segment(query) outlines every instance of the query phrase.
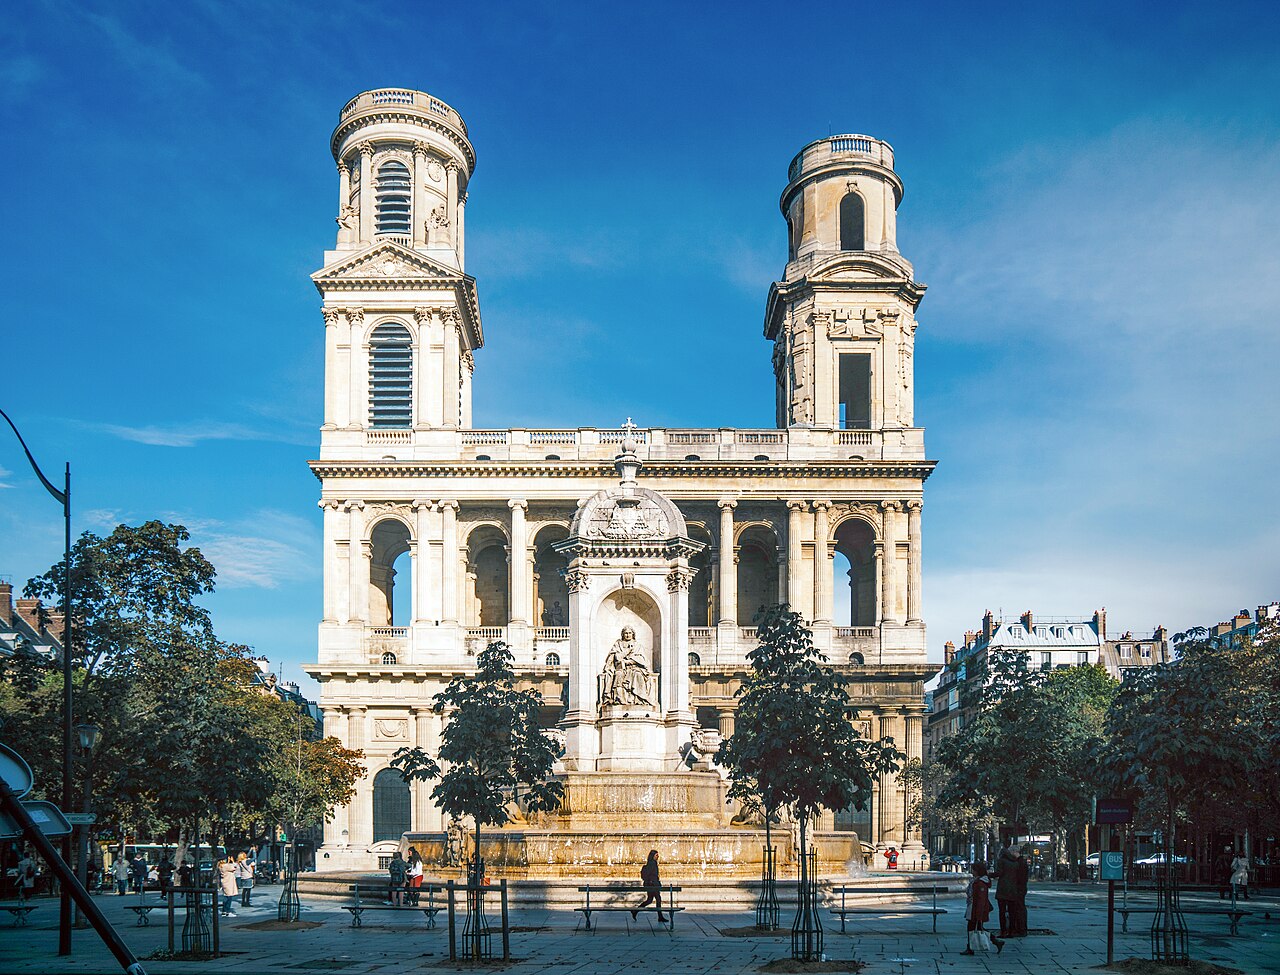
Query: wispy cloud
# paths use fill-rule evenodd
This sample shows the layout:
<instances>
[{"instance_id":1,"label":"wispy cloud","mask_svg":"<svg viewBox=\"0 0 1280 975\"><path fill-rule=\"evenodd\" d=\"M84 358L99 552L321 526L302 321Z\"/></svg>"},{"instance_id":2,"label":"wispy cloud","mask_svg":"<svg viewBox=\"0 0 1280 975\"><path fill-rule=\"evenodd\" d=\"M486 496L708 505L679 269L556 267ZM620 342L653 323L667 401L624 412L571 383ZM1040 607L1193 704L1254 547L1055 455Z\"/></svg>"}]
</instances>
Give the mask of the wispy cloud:
<instances>
[{"instance_id":1,"label":"wispy cloud","mask_svg":"<svg viewBox=\"0 0 1280 975\"><path fill-rule=\"evenodd\" d=\"M192 541L217 569L219 588L254 588L275 589L287 583L317 578L320 572L317 534L312 523L301 517L272 509L263 509L231 522L191 519L184 521L192 535Z\"/></svg>"},{"instance_id":2,"label":"wispy cloud","mask_svg":"<svg viewBox=\"0 0 1280 975\"><path fill-rule=\"evenodd\" d=\"M181 447L192 447L208 441L250 441L281 442L305 445L313 442L315 437L308 437L297 431L289 430L277 431L258 429L236 423L197 421L187 424L162 426L158 425L134 426L115 424L99 424L97 429L124 440L154 446Z\"/></svg>"},{"instance_id":3,"label":"wispy cloud","mask_svg":"<svg viewBox=\"0 0 1280 975\"><path fill-rule=\"evenodd\" d=\"M12 476L12 472L0 465L0 489L12 488L13 484L9 480Z\"/></svg>"},{"instance_id":4,"label":"wispy cloud","mask_svg":"<svg viewBox=\"0 0 1280 975\"><path fill-rule=\"evenodd\" d=\"M924 385L919 392L934 454L944 461L933 487L934 560L929 564L927 606L933 652L976 625L984 609L1084 615L1104 605L1135 629L1163 623L1175 629L1211 622L1242 605L1273 598L1280 584L1277 529L1243 513L1269 509L1266 486L1280 475L1280 458L1265 447L1280 437L1280 394L1271 376L1280 346L1276 320L1280 291L1280 150L1225 131L1203 132L1149 120L1125 125L1086 144L1025 149L998 168L987 208L956 213L956 223L913 256L931 286L920 347L936 341L953 361L971 356L971 381L944 396Z\"/></svg>"}]
</instances>

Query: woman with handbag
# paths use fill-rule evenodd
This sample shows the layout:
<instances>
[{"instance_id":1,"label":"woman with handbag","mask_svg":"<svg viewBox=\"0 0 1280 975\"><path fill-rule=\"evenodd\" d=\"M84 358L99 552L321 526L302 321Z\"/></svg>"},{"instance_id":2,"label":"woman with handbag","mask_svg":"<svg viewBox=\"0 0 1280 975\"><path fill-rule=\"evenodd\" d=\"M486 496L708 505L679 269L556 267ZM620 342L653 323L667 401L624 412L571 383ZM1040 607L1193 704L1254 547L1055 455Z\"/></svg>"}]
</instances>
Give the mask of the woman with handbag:
<instances>
[{"instance_id":1,"label":"woman with handbag","mask_svg":"<svg viewBox=\"0 0 1280 975\"><path fill-rule=\"evenodd\" d=\"M987 877L988 871L985 862L975 861L970 869L973 877L966 891L967 946L962 955L975 955L975 946L984 951L988 951L993 943L998 953L1003 950L1005 940L989 934L982 927L992 912L989 895L991 885Z\"/></svg>"}]
</instances>

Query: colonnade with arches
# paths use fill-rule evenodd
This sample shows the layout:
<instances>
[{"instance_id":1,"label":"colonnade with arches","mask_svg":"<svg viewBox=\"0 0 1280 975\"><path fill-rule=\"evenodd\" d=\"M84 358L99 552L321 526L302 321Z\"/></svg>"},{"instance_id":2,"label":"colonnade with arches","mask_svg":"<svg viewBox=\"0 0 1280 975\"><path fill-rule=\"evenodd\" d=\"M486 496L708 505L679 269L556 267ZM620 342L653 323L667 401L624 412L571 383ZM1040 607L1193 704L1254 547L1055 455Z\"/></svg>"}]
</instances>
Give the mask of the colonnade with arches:
<instances>
[{"instance_id":1,"label":"colonnade with arches","mask_svg":"<svg viewBox=\"0 0 1280 975\"><path fill-rule=\"evenodd\" d=\"M399 501L323 500L325 561L324 620L328 625L399 629L417 626L453 628L459 633L488 630L519 647L543 632L568 626L567 562L554 545L567 538L575 500L511 499L505 505L448 498ZM690 626L704 640L717 629L735 632L752 627L760 608L785 602L813 622L816 634L870 637L869 631L888 626L922 626L920 499L864 500L721 498L676 500L688 520L690 536L705 546L690 562L695 574L688 590Z\"/></svg>"}]
</instances>

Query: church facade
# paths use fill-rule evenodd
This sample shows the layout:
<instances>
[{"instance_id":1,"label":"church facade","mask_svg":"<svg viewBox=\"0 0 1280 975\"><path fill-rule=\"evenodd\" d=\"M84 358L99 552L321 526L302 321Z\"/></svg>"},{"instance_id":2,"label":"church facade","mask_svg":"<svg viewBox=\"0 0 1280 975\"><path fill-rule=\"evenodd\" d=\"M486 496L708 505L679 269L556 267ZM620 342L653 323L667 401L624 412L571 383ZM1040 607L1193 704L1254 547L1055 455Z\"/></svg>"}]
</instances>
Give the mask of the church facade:
<instances>
[{"instance_id":1,"label":"church facade","mask_svg":"<svg viewBox=\"0 0 1280 975\"><path fill-rule=\"evenodd\" d=\"M465 209L476 155L455 109L423 92L384 88L360 94L344 107L330 145L338 170L337 239L315 276L325 325L325 409L316 474L323 513L324 593L317 662L305 670L319 682L326 732L365 752L367 772L351 802L327 824L318 869L367 868L396 846L402 833L445 830L426 783L404 784L388 762L401 746L437 747L444 719L431 711L433 696L493 639L512 646L522 681L542 693L544 726L564 740L566 774L623 770L677 773L734 729L735 696L755 642L753 619L759 607L785 601L812 621L815 643L846 672L864 735L891 738L913 759L921 755L924 683L938 668L927 663L921 586L923 485L932 470L913 409L915 312L925 290L896 246L896 213L904 191L888 143L862 135L831 136L804 147L792 160L780 203L787 230L787 262L767 295L763 328L774 366L777 423L772 429L654 429L627 422L611 429L475 429L471 419L472 382L484 342L476 280L465 272ZM853 830L871 846L919 849L919 836L905 827L906 794L894 775L879 780L870 809L831 816L824 828ZM644 726L620 723L624 708L641 708Z\"/></svg>"}]
</instances>

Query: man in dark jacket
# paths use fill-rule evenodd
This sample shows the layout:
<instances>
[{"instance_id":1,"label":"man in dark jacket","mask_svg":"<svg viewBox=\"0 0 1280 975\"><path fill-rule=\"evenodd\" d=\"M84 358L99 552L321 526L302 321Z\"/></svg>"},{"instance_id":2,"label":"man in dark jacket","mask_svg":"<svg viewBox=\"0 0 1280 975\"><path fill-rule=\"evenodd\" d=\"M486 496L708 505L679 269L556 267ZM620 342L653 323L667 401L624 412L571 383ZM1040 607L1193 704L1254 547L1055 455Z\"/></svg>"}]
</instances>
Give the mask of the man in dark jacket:
<instances>
[{"instance_id":1,"label":"man in dark jacket","mask_svg":"<svg viewBox=\"0 0 1280 975\"><path fill-rule=\"evenodd\" d=\"M1017 932L1018 896L1017 878L1018 872L1018 855L1012 841L1001 853L997 861L994 875L997 879L996 898L999 911L999 936L1004 937L1012 936Z\"/></svg>"},{"instance_id":2,"label":"man in dark jacket","mask_svg":"<svg viewBox=\"0 0 1280 975\"><path fill-rule=\"evenodd\" d=\"M1026 937L1028 933L1028 927L1026 901L1030 868L1027 858L1020 849L1017 854L1015 879L1017 895L1013 937Z\"/></svg>"}]
</instances>

